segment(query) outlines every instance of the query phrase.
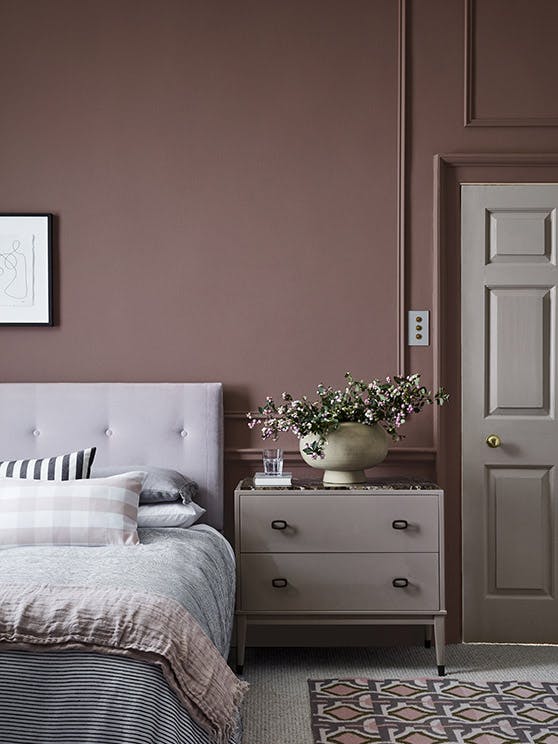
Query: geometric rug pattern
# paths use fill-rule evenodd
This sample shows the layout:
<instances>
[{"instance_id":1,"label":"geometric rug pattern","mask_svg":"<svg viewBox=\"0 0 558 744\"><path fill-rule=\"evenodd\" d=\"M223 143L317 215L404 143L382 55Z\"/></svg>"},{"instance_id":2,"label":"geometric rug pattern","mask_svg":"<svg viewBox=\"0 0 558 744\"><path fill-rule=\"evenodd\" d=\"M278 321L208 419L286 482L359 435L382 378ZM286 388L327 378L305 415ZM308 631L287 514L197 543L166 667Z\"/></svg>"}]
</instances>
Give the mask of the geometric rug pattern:
<instances>
[{"instance_id":1,"label":"geometric rug pattern","mask_svg":"<svg viewBox=\"0 0 558 744\"><path fill-rule=\"evenodd\" d=\"M359 678L347 679L309 680L313 735L315 744L454 744L558 744L558 683L534 682L462 682L445 678L406 680L372 680Z\"/></svg>"}]
</instances>

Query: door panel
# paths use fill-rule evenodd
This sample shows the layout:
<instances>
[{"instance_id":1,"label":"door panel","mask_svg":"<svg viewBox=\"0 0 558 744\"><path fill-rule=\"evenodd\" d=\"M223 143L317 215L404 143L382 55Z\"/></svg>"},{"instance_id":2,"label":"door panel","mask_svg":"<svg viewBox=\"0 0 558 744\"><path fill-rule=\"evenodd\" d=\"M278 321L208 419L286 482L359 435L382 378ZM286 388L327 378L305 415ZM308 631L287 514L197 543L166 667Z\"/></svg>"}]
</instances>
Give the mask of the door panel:
<instances>
[{"instance_id":1,"label":"door panel","mask_svg":"<svg viewBox=\"0 0 558 744\"><path fill-rule=\"evenodd\" d=\"M489 558L490 575L489 593L504 595L549 595L552 582L552 573L550 536L551 522L551 489L548 469L526 468L488 468L488 506L489 544L491 551Z\"/></svg>"},{"instance_id":2,"label":"door panel","mask_svg":"<svg viewBox=\"0 0 558 744\"><path fill-rule=\"evenodd\" d=\"M558 459L558 428L555 409L556 369L556 287L558 280L556 261L556 211L558 207L558 185L513 184L509 185L462 184L462 246L463 534L464 640L474 641L558 642L557 558L558 528L555 488L555 471ZM498 434L502 445L496 448L487 446L487 435Z\"/></svg>"},{"instance_id":3,"label":"door panel","mask_svg":"<svg viewBox=\"0 0 558 744\"><path fill-rule=\"evenodd\" d=\"M529 211L513 210L486 210L489 221L489 260L494 263L516 263L520 262L539 263L547 263L551 260L552 248L552 233L554 229L555 210L538 210L534 209Z\"/></svg>"},{"instance_id":4,"label":"door panel","mask_svg":"<svg viewBox=\"0 0 558 744\"><path fill-rule=\"evenodd\" d=\"M487 346L489 363L489 415L515 413L548 414L549 394L549 339L550 327L549 320L551 308L550 291L546 288L488 288L489 297Z\"/></svg>"}]
</instances>

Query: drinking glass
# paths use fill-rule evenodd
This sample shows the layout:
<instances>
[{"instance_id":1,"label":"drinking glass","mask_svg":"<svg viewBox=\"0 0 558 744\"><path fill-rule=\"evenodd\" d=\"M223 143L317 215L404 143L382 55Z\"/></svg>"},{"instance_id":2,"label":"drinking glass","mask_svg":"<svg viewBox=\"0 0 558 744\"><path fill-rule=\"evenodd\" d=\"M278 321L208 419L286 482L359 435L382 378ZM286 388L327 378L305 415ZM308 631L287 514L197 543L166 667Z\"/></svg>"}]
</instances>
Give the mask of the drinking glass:
<instances>
[{"instance_id":1,"label":"drinking glass","mask_svg":"<svg viewBox=\"0 0 558 744\"><path fill-rule=\"evenodd\" d=\"M283 469L283 451L279 448L269 448L263 450L263 461L264 473L267 475L282 475Z\"/></svg>"}]
</instances>

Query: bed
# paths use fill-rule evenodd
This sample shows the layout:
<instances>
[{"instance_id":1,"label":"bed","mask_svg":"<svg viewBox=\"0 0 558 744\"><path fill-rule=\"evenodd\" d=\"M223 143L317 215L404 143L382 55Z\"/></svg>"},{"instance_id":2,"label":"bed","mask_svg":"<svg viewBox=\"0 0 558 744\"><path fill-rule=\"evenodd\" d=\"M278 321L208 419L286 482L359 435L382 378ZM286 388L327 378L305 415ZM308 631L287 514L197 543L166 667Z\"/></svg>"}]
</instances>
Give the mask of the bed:
<instances>
[{"instance_id":1,"label":"bed","mask_svg":"<svg viewBox=\"0 0 558 744\"><path fill-rule=\"evenodd\" d=\"M139 529L141 546L76 547L37 546L0 549L2 611L32 590L42 602L50 590L62 594L71 612L78 605L77 595L97 609L107 603L107 614L115 604L135 622L152 603L168 626L182 638L190 621L200 636L199 656L213 660L221 678L230 673L219 666L228 653L234 608L234 558L230 546L220 533L223 527L222 470L222 389L220 383L53 383L31 384L0 384L0 460L43 457L93 445L97 447L95 466L159 465L186 473L199 485L198 503L207 510L202 521L187 529L165 528ZM188 641L174 654L178 670L154 652L151 656L127 641L118 649L100 648L93 636L76 635L56 645L52 635L48 643L22 643L23 636L4 637L0 647L0 741L4 744L111 744L207 744L217 740L240 744L240 719L236 712L244 688L239 684L231 694L235 704L234 727L212 729L188 696L203 675L195 642ZM200 684L198 706L211 699L212 690ZM156 641L165 646L167 629L155 623Z\"/></svg>"}]
</instances>

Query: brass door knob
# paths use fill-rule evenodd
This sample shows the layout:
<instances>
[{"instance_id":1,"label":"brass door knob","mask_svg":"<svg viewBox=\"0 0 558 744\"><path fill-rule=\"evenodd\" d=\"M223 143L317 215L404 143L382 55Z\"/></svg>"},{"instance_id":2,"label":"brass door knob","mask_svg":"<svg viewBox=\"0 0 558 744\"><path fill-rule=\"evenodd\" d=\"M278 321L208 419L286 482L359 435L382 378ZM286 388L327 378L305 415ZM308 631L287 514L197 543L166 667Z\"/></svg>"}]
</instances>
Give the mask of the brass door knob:
<instances>
[{"instance_id":1,"label":"brass door knob","mask_svg":"<svg viewBox=\"0 0 558 744\"><path fill-rule=\"evenodd\" d=\"M486 443L489 447L493 448L497 448L501 446L502 442L499 436L495 434L489 434L486 438Z\"/></svg>"}]
</instances>

